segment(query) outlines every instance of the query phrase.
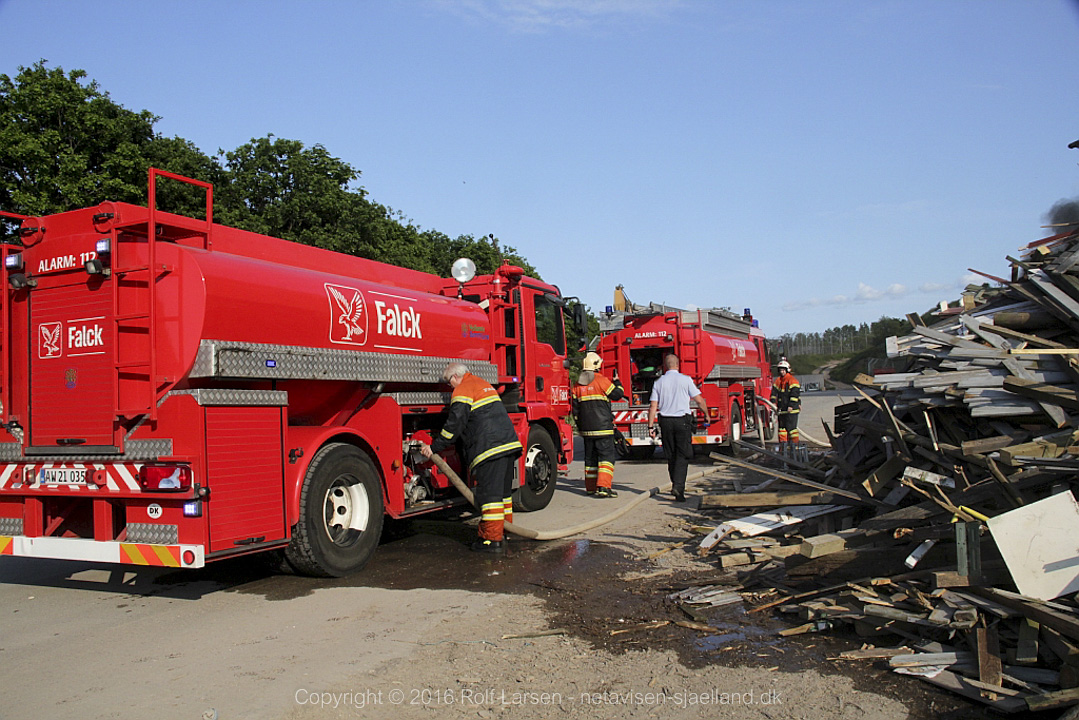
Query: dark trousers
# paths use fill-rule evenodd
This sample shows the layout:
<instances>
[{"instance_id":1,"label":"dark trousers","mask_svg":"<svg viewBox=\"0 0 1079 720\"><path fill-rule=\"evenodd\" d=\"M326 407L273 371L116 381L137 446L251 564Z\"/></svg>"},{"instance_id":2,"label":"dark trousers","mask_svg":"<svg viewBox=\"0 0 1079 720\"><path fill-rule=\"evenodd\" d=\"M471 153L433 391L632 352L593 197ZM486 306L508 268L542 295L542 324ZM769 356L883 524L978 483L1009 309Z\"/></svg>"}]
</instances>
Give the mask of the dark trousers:
<instances>
[{"instance_id":1,"label":"dark trousers","mask_svg":"<svg viewBox=\"0 0 1079 720\"><path fill-rule=\"evenodd\" d=\"M475 482L474 496L477 506L481 507L486 504L501 502L513 493L514 464L519 457L506 455L489 459L472 468L470 472Z\"/></svg>"},{"instance_id":2,"label":"dark trousers","mask_svg":"<svg viewBox=\"0 0 1079 720\"><path fill-rule=\"evenodd\" d=\"M693 454L692 442L693 428L693 415L687 415L679 417L669 417L659 416L658 421L660 428L663 448L667 458L669 475L674 492L684 493L688 467Z\"/></svg>"},{"instance_id":3,"label":"dark trousers","mask_svg":"<svg viewBox=\"0 0 1079 720\"><path fill-rule=\"evenodd\" d=\"M500 542L504 539L504 523L506 519L507 501L512 502L514 466L518 456L500 456L487 460L472 468L471 475L475 482L474 498L476 507L481 511L481 518L478 529L479 539Z\"/></svg>"}]
</instances>

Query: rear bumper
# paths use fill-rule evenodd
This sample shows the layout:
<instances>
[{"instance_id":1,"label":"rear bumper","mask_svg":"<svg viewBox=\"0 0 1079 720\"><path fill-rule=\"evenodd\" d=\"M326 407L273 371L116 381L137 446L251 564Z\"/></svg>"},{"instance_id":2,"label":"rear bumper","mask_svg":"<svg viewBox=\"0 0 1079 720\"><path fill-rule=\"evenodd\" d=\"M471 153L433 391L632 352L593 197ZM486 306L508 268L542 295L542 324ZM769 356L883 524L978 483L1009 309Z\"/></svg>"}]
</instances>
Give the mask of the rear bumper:
<instances>
[{"instance_id":1,"label":"rear bumper","mask_svg":"<svg viewBox=\"0 0 1079 720\"><path fill-rule=\"evenodd\" d=\"M142 543L133 543L73 538L48 537L0 536L0 555L52 559L75 560L163 567L190 568L202 568L205 564L205 547L200 545L165 545Z\"/></svg>"},{"instance_id":2,"label":"rear bumper","mask_svg":"<svg viewBox=\"0 0 1079 720\"><path fill-rule=\"evenodd\" d=\"M727 435L717 434L694 434L691 441L695 445L716 445L726 443L728 439ZM649 437L644 438L626 437L627 443L632 446L662 446L661 438L654 439Z\"/></svg>"}]
</instances>

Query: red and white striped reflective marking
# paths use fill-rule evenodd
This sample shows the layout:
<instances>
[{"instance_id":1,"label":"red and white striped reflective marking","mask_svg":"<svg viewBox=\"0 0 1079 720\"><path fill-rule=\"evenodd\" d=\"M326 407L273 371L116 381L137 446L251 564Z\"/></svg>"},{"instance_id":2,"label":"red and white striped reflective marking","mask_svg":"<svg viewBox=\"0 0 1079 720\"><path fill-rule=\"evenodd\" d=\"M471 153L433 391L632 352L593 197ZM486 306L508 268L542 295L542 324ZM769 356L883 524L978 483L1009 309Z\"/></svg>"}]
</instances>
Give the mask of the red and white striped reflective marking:
<instances>
[{"instance_id":1,"label":"red and white striped reflective marking","mask_svg":"<svg viewBox=\"0 0 1079 720\"><path fill-rule=\"evenodd\" d=\"M12 464L0 466L0 490L29 487L23 482L26 477L32 477L36 480L30 487L60 492L133 491L138 492L140 488L137 479L143 463L113 464L48 462L44 463L20 465ZM73 483L54 484L41 482L42 471L55 469L86 470L87 484ZM104 471L106 478L106 488L99 488L89 481L96 471Z\"/></svg>"},{"instance_id":2,"label":"red and white striped reflective marking","mask_svg":"<svg viewBox=\"0 0 1079 720\"><path fill-rule=\"evenodd\" d=\"M649 409L642 409L640 410L624 410L613 413L614 421L618 424L647 422Z\"/></svg>"}]
</instances>

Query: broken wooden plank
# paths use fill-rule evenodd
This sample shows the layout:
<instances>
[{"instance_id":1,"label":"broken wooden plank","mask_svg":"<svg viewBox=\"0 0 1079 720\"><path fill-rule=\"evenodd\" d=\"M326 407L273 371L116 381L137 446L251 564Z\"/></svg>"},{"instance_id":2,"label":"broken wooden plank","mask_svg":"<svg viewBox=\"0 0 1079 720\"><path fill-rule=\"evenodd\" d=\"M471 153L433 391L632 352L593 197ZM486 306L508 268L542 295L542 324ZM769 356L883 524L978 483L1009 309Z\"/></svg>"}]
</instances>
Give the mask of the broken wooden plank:
<instances>
[{"instance_id":1,"label":"broken wooden plank","mask_svg":"<svg viewBox=\"0 0 1079 720\"><path fill-rule=\"evenodd\" d=\"M700 550L708 550L732 532L738 532L747 537L763 534L801 523L808 519L845 509L847 506L833 505L824 505L820 506L794 506L779 508L773 511L760 513L735 520L730 520L721 524L700 542Z\"/></svg>"},{"instance_id":2,"label":"broken wooden plank","mask_svg":"<svg viewBox=\"0 0 1079 720\"><path fill-rule=\"evenodd\" d=\"M955 673L945 670L932 677L921 675L917 676L924 681L968 698L982 703L1000 712L1009 713L1023 712L1028 708L1025 700L1014 698L989 699L983 696L982 690L974 685L967 679Z\"/></svg>"},{"instance_id":3,"label":"broken wooden plank","mask_svg":"<svg viewBox=\"0 0 1079 720\"><path fill-rule=\"evenodd\" d=\"M981 587L971 588L971 592L1000 604L1036 621L1045 627L1051 628L1074 641L1079 640L1079 617L1050 608L1044 603L1030 600L1016 593L997 588Z\"/></svg>"},{"instance_id":4,"label":"broken wooden plank","mask_svg":"<svg viewBox=\"0 0 1079 720\"><path fill-rule=\"evenodd\" d=\"M910 648L904 646L897 648L864 648L856 650L850 650L841 652L837 657L829 659L836 660L863 660L890 659L897 656L911 654Z\"/></svg>"},{"instance_id":5,"label":"broken wooden plank","mask_svg":"<svg viewBox=\"0 0 1079 720\"><path fill-rule=\"evenodd\" d=\"M868 494L875 498L893 482L907 465L906 459L901 456L897 455L888 459L869 476L862 484Z\"/></svg>"},{"instance_id":6,"label":"broken wooden plank","mask_svg":"<svg viewBox=\"0 0 1079 720\"><path fill-rule=\"evenodd\" d=\"M718 461L771 475L798 484L824 491L838 494L846 498L862 502L874 502L853 492L833 487L794 475L747 463L716 453L711 453L710 458Z\"/></svg>"},{"instance_id":7,"label":"broken wooden plank","mask_svg":"<svg viewBox=\"0 0 1079 720\"><path fill-rule=\"evenodd\" d=\"M976 657L974 653L967 651L950 651L952 652L895 654L889 658L889 666L893 668L901 667L950 666L960 663L968 663L973 661Z\"/></svg>"},{"instance_id":8,"label":"broken wooden plank","mask_svg":"<svg viewBox=\"0 0 1079 720\"><path fill-rule=\"evenodd\" d=\"M1040 625L1029 618L1021 618L1018 627L1018 637L1015 650L1015 664L1027 666L1036 665L1038 661Z\"/></svg>"},{"instance_id":9,"label":"broken wooden plank","mask_svg":"<svg viewBox=\"0 0 1079 720\"><path fill-rule=\"evenodd\" d=\"M742 440L737 440L737 444L746 449L758 452L796 468L813 476L823 479L826 473L806 463L797 460L772 451L764 447Z\"/></svg>"},{"instance_id":10,"label":"broken wooden plank","mask_svg":"<svg viewBox=\"0 0 1079 720\"><path fill-rule=\"evenodd\" d=\"M1072 410L1079 410L1079 394L1074 387L1068 387L1060 386L1014 376L1007 376L1003 382L1003 389L1032 399L1039 402L1045 402Z\"/></svg>"},{"instance_id":11,"label":"broken wooden plank","mask_svg":"<svg viewBox=\"0 0 1079 720\"><path fill-rule=\"evenodd\" d=\"M979 681L995 686L1001 685L1002 679L1002 662L1000 656L999 637L996 626L975 628L975 642L977 650L979 673Z\"/></svg>"},{"instance_id":12,"label":"broken wooden plank","mask_svg":"<svg viewBox=\"0 0 1079 720\"><path fill-rule=\"evenodd\" d=\"M965 455L985 454L997 451L1023 441L1020 439L1004 435L1000 435L992 437L966 441L961 442L961 449Z\"/></svg>"},{"instance_id":13,"label":"broken wooden plank","mask_svg":"<svg viewBox=\"0 0 1079 720\"><path fill-rule=\"evenodd\" d=\"M730 494L708 494L701 497L698 509L761 507L797 505L808 505L839 504L848 499L832 492L790 492L773 492Z\"/></svg>"},{"instance_id":14,"label":"broken wooden plank","mask_svg":"<svg viewBox=\"0 0 1079 720\"><path fill-rule=\"evenodd\" d=\"M1037 712L1070 706L1079 704L1079 688L1071 688L1043 694L1032 696L1026 699L1026 704L1031 711Z\"/></svg>"},{"instance_id":15,"label":"broken wooden plank","mask_svg":"<svg viewBox=\"0 0 1079 720\"><path fill-rule=\"evenodd\" d=\"M872 537L865 531L858 529L851 529L804 538L799 548L799 553L802 557L815 558L866 544L875 538L884 537L887 533L875 533Z\"/></svg>"},{"instance_id":16,"label":"broken wooden plank","mask_svg":"<svg viewBox=\"0 0 1079 720\"><path fill-rule=\"evenodd\" d=\"M913 467L906 467L903 472L903 477L918 482L926 484L933 485L947 489L955 489L956 485L954 479L943 475L926 470Z\"/></svg>"}]
</instances>

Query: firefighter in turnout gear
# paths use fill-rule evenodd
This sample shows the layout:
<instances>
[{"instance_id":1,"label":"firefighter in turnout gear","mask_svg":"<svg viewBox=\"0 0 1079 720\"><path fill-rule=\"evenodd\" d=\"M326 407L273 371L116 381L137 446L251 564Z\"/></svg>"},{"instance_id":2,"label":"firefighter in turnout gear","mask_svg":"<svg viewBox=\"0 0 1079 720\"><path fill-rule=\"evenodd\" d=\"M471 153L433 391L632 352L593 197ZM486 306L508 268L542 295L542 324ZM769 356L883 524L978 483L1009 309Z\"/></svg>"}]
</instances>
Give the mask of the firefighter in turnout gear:
<instances>
[{"instance_id":1,"label":"firefighter in turnout gear","mask_svg":"<svg viewBox=\"0 0 1079 720\"><path fill-rule=\"evenodd\" d=\"M463 460L468 463L468 472L475 482L475 504L480 510L479 539L470 546L474 551L502 553L504 537L504 522L511 522L514 465L522 451L522 446L497 390L480 378L471 374L462 363L450 363L444 372L443 378L453 387L447 419L441 431L430 446L422 444L419 451L428 458L460 441L463 446Z\"/></svg>"},{"instance_id":2,"label":"firefighter in turnout gear","mask_svg":"<svg viewBox=\"0 0 1079 720\"><path fill-rule=\"evenodd\" d=\"M788 442L792 451L800 442L798 423L800 408L800 384L798 380L791 372L790 364L784 359L779 362L777 367L778 375L774 381L772 398L776 405L778 414L778 441L781 452Z\"/></svg>"},{"instance_id":3,"label":"firefighter in turnout gear","mask_svg":"<svg viewBox=\"0 0 1079 720\"><path fill-rule=\"evenodd\" d=\"M578 431L584 442L585 485L587 494L599 498L611 498L618 496L612 488L616 453L614 424L611 402L623 399L624 390L616 375L613 381L601 374L602 360L598 354L589 351L583 361L583 369L579 376L577 384L571 391L571 401Z\"/></svg>"}]
</instances>

